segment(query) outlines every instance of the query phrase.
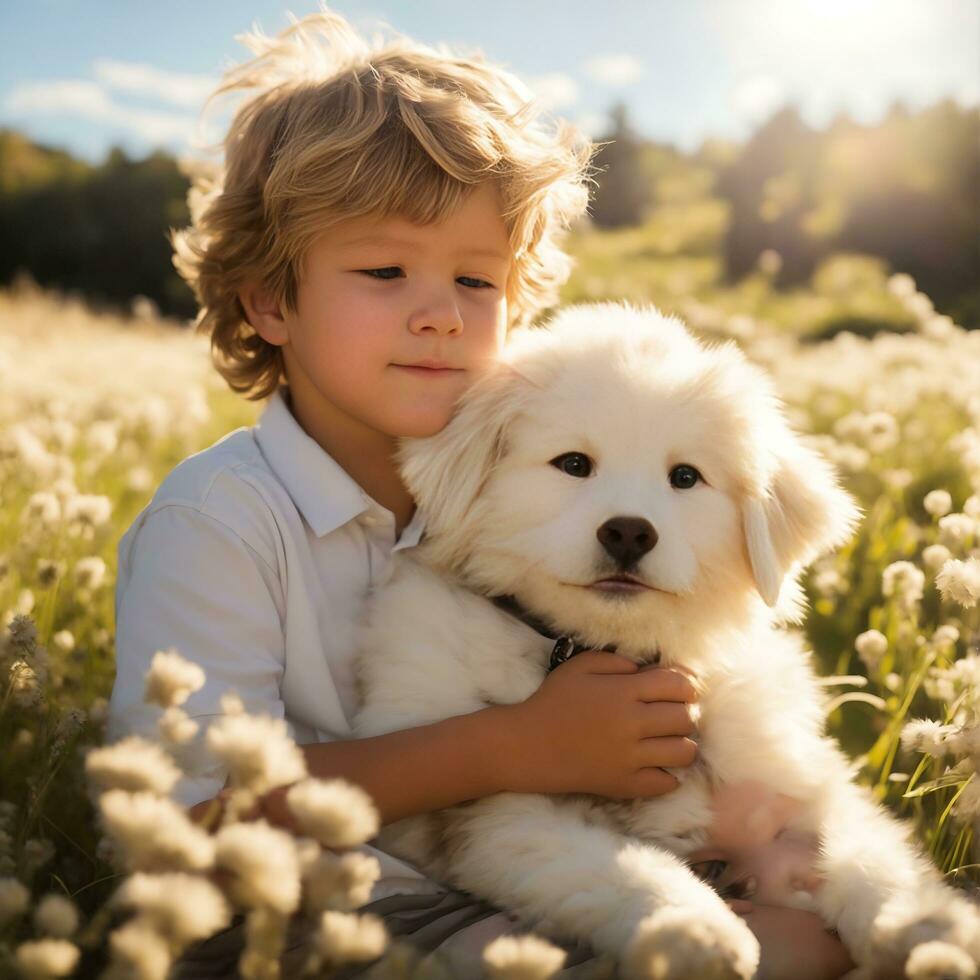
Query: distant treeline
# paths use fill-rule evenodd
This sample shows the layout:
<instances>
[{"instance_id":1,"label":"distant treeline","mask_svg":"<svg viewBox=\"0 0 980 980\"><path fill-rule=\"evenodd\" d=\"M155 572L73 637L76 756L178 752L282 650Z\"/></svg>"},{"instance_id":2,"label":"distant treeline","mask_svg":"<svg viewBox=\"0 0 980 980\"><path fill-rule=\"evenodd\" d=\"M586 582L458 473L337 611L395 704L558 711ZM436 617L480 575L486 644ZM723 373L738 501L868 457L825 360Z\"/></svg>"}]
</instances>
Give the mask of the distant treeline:
<instances>
[{"instance_id":1,"label":"distant treeline","mask_svg":"<svg viewBox=\"0 0 980 980\"><path fill-rule=\"evenodd\" d=\"M605 166L592 209L596 224L611 227L643 221L681 187L726 201L729 209L728 229L720 244L727 280L736 281L754 268L761 253L772 248L783 259L775 285L785 288L806 282L822 259L836 252L864 253L882 257L894 271L909 273L940 310L965 327L980 328L980 107L964 108L948 100L914 113L896 104L878 125L862 126L842 114L825 130L810 129L793 107L776 112L743 146L710 141L689 157L641 139L632 132L622 105L614 109L610 143L598 155L596 164Z\"/></svg>"},{"instance_id":2,"label":"distant treeline","mask_svg":"<svg viewBox=\"0 0 980 980\"><path fill-rule=\"evenodd\" d=\"M677 195L724 199L729 209L728 229L721 243L726 277L734 281L755 267L760 253L772 248L783 257L777 286L793 286L806 281L821 259L836 251L863 252L880 256L896 271L908 272L939 308L967 327L980 327L980 110L946 101L913 114L898 105L876 126L862 126L843 116L825 130L812 130L791 107L774 114L743 146L710 141L692 155L639 138L630 128L623 107L614 108L611 129L595 161L602 169L591 211L596 226L615 227L642 224L663 204L675 203ZM24 269L41 285L82 292L94 302L127 305L135 294L151 298L164 314L186 319L196 314L194 296L173 269L166 230L187 225L187 179L172 156L160 150L135 161L115 147L97 167L35 143L15 131L0 128L0 282L7 283Z\"/></svg>"}]
</instances>

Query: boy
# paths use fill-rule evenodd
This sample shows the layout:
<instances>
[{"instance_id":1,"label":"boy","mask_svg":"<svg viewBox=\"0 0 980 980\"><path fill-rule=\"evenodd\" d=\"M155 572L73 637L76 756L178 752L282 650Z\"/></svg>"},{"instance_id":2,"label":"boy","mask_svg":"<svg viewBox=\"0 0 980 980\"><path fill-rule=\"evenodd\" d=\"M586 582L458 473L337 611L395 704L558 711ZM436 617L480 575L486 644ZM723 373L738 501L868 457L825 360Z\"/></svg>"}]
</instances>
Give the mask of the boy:
<instances>
[{"instance_id":1,"label":"boy","mask_svg":"<svg viewBox=\"0 0 980 980\"><path fill-rule=\"evenodd\" d=\"M236 689L248 710L285 718L313 777L343 777L364 787L386 822L508 789L593 792L618 797L657 795L677 784L662 768L693 761L692 688L680 674L664 670L639 678L634 664L612 654L585 653L547 680L533 705L498 706L419 728L356 741L349 736L357 699L352 667L359 614L370 591L383 582L391 551L416 545L423 531L392 460L397 437L430 435L446 425L456 400L502 345L508 330L554 302L570 267L557 238L586 209L590 148L567 127L545 128L518 79L474 56L463 58L401 39L371 50L342 18L323 9L273 37L243 36L256 58L230 71L215 93L254 89L230 123L221 178L199 180L190 193L193 227L173 235L177 267L200 300L199 330L209 333L215 365L233 389L251 399L269 399L257 426L236 431L176 467L120 542L117 593L117 676L110 707L110 738L136 730L152 736L156 714L142 703L143 678L155 651L172 646L205 669L207 682L184 706L201 728L182 760L188 775L176 794L199 818L219 794L227 775L207 761L201 740L225 690ZM391 929L432 949L478 925L480 937L514 928L510 916L428 880L408 864L368 847L382 865L370 905ZM272 792L261 805L268 819L290 826L282 792ZM611 675L597 698L595 674Z\"/></svg>"}]
</instances>

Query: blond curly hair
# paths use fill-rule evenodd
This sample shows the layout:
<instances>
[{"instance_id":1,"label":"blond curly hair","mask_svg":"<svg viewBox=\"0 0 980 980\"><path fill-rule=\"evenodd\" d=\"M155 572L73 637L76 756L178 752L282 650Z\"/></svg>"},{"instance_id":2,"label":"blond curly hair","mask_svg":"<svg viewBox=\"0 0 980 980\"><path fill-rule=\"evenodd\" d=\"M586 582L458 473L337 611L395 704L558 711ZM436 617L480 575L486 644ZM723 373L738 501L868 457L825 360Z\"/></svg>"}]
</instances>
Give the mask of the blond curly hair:
<instances>
[{"instance_id":1,"label":"blond curly hair","mask_svg":"<svg viewBox=\"0 0 980 980\"><path fill-rule=\"evenodd\" d=\"M513 256L507 288L509 327L523 325L557 301L558 290L571 271L571 261L559 245L560 236L587 208L595 146L564 120L547 125L529 90L513 74L487 63L481 52L455 53L444 46L430 47L402 37L368 44L344 18L320 5L320 11L296 20L274 38L258 31L236 36L257 56L227 71L207 102L237 89L250 92L235 113L223 142L224 166L198 162L189 166L191 226L170 232L175 267L192 288L200 307L195 329L210 336L213 362L232 389L255 401L270 396L284 380L281 348L264 340L250 325L237 294L247 282L259 282L293 311L307 249L334 222L358 216L397 216L423 225L449 216L476 184L492 180L498 189Z\"/></svg>"}]
</instances>

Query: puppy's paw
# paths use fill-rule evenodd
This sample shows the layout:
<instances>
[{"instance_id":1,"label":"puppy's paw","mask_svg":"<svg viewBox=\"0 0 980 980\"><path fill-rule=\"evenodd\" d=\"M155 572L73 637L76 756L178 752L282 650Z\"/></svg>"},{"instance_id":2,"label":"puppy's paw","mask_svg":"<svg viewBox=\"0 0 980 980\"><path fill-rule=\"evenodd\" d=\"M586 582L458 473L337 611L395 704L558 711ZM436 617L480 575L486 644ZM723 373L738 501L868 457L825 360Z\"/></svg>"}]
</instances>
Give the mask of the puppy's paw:
<instances>
[{"instance_id":1,"label":"puppy's paw","mask_svg":"<svg viewBox=\"0 0 980 980\"><path fill-rule=\"evenodd\" d=\"M624 980L683 980L694 977L704 980L751 980L758 966L760 954L758 941L742 920L728 911L667 908L658 911L642 920L622 957L620 967Z\"/></svg>"},{"instance_id":2,"label":"puppy's paw","mask_svg":"<svg viewBox=\"0 0 980 980\"><path fill-rule=\"evenodd\" d=\"M977 962L971 954L960 948L940 941L932 941L915 946L905 964L905 976L911 980L972 980L977 977Z\"/></svg>"},{"instance_id":3,"label":"puppy's paw","mask_svg":"<svg viewBox=\"0 0 980 980\"><path fill-rule=\"evenodd\" d=\"M958 980L976 976L980 952L980 909L973 903L954 894L946 893L920 905L894 903L887 906L874 924L871 966L874 977L906 976L921 980L948 977Z\"/></svg>"}]
</instances>

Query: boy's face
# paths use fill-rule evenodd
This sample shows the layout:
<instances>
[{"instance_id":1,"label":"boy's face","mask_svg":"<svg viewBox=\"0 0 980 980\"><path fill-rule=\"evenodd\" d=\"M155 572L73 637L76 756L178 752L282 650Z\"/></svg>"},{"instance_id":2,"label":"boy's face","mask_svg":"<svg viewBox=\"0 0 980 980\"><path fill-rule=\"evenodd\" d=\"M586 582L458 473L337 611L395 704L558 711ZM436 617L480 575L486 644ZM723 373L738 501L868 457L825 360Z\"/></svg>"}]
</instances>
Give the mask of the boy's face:
<instances>
[{"instance_id":1,"label":"boy's face","mask_svg":"<svg viewBox=\"0 0 980 980\"><path fill-rule=\"evenodd\" d=\"M297 311L279 311L271 318L261 312L248 318L265 339L281 345L295 414L308 430L363 432L365 428L389 436L426 436L446 426L457 399L502 346L507 326L506 288L512 256L496 190L487 184L478 186L446 221L423 227L399 218L354 217L331 227L310 249L298 291ZM427 361L438 363L443 369L410 367Z\"/></svg>"}]
</instances>

